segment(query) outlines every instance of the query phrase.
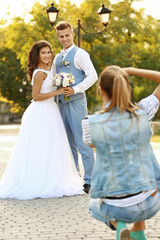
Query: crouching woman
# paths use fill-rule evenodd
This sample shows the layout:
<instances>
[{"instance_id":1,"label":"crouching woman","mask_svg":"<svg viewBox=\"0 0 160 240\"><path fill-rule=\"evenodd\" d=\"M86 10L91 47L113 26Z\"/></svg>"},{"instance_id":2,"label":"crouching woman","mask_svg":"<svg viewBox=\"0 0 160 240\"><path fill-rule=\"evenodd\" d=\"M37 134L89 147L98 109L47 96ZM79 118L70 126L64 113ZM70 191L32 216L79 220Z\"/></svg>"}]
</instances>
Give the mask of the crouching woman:
<instances>
[{"instance_id":1,"label":"crouching woman","mask_svg":"<svg viewBox=\"0 0 160 240\"><path fill-rule=\"evenodd\" d=\"M104 110L97 114L90 116L82 121L83 131L83 138L86 144L96 148L96 158L92 178L90 195L91 197L89 209L93 217L107 224L111 229L116 230L116 240L131 240L129 239L143 240L147 239L144 232L145 228L145 220L154 216L160 210L160 167L155 157L150 143L151 133L147 116L145 111L131 102L131 89L127 73L118 66L110 66L103 70L99 79L99 85L104 105ZM127 229L126 223L134 223L131 230Z\"/></svg>"}]
</instances>

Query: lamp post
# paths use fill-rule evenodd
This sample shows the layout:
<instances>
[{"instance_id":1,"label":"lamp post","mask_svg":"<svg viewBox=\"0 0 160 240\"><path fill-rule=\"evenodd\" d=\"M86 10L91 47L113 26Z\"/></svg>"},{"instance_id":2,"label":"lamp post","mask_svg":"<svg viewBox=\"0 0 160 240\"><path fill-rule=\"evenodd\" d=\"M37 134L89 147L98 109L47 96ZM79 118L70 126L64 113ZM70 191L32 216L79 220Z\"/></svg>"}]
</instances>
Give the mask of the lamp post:
<instances>
[{"instance_id":1,"label":"lamp post","mask_svg":"<svg viewBox=\"0 0 160 240\"><path fill-rule=\"evenodd\" d=\"M46 10L48 15L49 21L52 27L54 28L54 26L53 26L57 18L59 10L56 8L55 8L53 3L52 3L50 8Z\"/></svg>"},{"instance_id":2,"label":"lamp post","mask_svg":"<svg viewBox=\"0 0 160 240\"><path fill-rule=\"evenodd\" d=\"M82 46L81 45L81 30L87 34L94 35L98 34L104 31L106 28L108 24L109 20L109 16L111 12L110 10L106 8L104 4L103 3L101 7L98 11L98 12L100 19L101 23L104 25L103 29L97 32L93 33L88 32L82 27L80 19L78 19L77 27L74 29L74 33L77 29L78 31L78 47ZM54 4L52 3L50 8L46 10L48 15L49 21L52 27L55 29L54 26L53 26L56 20L59 10L57 9L53 6Z\"/></svg>"}]
</instances>

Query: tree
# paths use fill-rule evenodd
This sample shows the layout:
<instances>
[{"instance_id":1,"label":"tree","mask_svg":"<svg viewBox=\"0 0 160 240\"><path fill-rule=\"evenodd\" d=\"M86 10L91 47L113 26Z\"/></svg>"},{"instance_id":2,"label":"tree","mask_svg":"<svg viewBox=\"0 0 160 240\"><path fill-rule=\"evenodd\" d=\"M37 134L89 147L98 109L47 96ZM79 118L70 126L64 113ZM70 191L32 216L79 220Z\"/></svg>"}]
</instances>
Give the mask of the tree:
<instances>
[{"instance_id":1,"label":"tree","mask_svg":"<svg viewBox=\"0 0 160 240\"><path fill-rule=\"evenodd\" d=\"M3 97L5 97L9 100L15 101L14 102L14 103L18 103L22 108L26 108L31 97L30 94L27 89L29 87L29 83L27 83L26 78L26 74L21 67L20 62L17 58L15 53L13 53L10 49L4 48L0 50L0 91Z\"/></svg>"},{"instance_id":2,"label":"tree","mask_svg":"<svg viewBox=\"0 0 160 240\"><path fill-rule=\"evenodd\" d=\"M90 55L98 74L103 70L106 65L118 65L122 67L131 66L151 69L160 70L160 34L160 21L157 20L150 16L145 17L143 8L138 11L133 8L133 3L138 0L124 0L118 1L114 4L111 4L110 0L105 0L105 6L111 10L112 10L109 23L105 31L97 35L90 35L82 32L82 47L89 52ZM33 16L29 23L26 23L23 18L14 18L11 24L0 29L2 36L1 40L2 45L1 50L6 49L11 50L10 54L13 55L18 62L18 66L26 77L27 56L32 45L36 40L44 39L50 42L56 55L61 49L61 45L57 39L56 33L51 27L47 16L46 9L50 7L50 1L46 0L46 6L42 5L38 2L35 3L30 13ZM101 29L103 27L99 20L97 10L101 7L99 0L84 0L79 8L68 0L59 0L59 5L57 6L60 10L58 17L58 21L63 20L67 20L73 25L74 29L77 27L77 19L80 18L82 26L84 27L86 31L94 33ZM145 79L140 79L136 77L131 78L133 84L135 101L136 101L150 94L155 87L154 83ZM87 96L89 109L93 111L100 102L100 97L97 90L97 84L93 84L95 85L87 91ZM75 43L77 43L77 31L75 31Z\"/></svg>"}]
</instances>

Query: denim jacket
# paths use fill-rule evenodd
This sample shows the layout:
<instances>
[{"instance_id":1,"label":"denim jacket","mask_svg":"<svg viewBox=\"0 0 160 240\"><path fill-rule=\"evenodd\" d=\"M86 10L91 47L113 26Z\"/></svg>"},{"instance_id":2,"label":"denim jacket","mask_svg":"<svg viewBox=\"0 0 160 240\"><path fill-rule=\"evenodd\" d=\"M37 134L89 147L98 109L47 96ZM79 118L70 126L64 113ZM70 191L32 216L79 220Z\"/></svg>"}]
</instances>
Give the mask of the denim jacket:
<instances>
[{"instance_id":1,"label":"denim jacket","mask_svg":"<svg viewBox=\"0 0 160 240\"><path fill-rule=\"evenodd\" d=\"M147 116L143 109L137 109L138 120L133 114L131 119L129 114L126 110L123 115L115 108L107 112L90 116L89 121L90 126L92 143L96 146L96 160L94 166L92 178L91 191L90 193L92 198L102 198L108 196L128 195L156 188L160 186L160 167L154 155L152 148L150 144L151 132L149 125Z\"/></svg>"}]
</instances>

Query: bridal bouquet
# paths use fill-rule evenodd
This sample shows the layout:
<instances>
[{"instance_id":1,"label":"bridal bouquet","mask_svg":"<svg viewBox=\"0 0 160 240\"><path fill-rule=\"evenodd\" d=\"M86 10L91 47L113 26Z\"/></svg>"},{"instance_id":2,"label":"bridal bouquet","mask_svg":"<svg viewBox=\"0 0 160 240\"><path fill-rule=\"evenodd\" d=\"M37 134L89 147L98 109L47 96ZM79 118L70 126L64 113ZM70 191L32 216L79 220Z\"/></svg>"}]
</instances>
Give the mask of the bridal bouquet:
<instances>
[{"instance_id":1,"label":"bridal bouquet","mask_svg":"<svg viewBox=\"0 0 160 240\"><path fill-rule=\"evenodd\" d=\"M67 87L71 85L69 84L73 84L75 83L74 76L73 77L72 73L68 73L62 72L58 74L56 74L53 78L53 84L54 86L63 87ZM64 96L64 101L70 100L70 99L69 95L68 97Z\"/></svg>"}]
</instances>

